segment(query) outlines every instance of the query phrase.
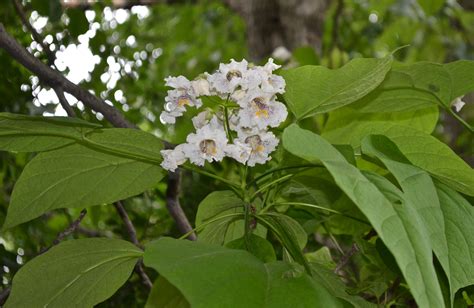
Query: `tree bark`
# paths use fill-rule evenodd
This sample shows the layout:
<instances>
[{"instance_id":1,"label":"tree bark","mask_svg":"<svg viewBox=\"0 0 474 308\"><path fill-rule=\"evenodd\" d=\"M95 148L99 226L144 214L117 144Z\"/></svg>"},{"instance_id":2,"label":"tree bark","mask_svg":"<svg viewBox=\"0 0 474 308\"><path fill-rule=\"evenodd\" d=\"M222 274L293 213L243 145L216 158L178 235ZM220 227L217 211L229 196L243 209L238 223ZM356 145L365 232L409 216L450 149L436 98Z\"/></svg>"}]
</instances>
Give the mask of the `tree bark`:
<instances>
[{"instance_id":1,"label":"tree bark","mask_svg":"<svg viewBox=\"0 0 474 308\"><path fill-rule=\"evenodd\" d=\"M251 59L257 61L269 56L278 46L283 46L290 50L300 46L310 46L318 50L321 48L321 39L325 12L331 2L328 0L225 0L228 6L242 16L247 26L247 34L249 53Z\"/></svg>"}]
</instances>

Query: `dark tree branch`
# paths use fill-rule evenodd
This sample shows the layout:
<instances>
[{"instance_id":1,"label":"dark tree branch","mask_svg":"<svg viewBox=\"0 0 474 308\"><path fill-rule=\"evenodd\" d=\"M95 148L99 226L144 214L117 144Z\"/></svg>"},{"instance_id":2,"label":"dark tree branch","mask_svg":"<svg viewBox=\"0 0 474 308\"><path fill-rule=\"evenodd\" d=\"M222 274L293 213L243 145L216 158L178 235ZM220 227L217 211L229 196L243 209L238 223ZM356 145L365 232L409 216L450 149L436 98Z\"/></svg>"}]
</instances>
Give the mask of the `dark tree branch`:
<instances>
[{"instance_id":1,"label":"dark tree branch","mask_svg":"<svg viewBox=\"0 0 474 308\"><path fill-rule=\"evenodd\" d=\"M180 185L181 181L179 168L176 172L168 172L168 184L166 194L166 205L169 212L176 222L178 228L181 233L185 234L193 230L183 210L180 205L179 201ZM195 241L197 238L195 233L191 233L187 238L191 240Z\"/></svg>"},{"instance_id":2,"label":"dark tree branch","mask_svg":"<svg viewBox=\"0 0 474 308\"><path fill-rule=\"evenodd\" d=\"M54 89L54 88L59 87L64 91L72 95L82 102L87 106L92 109L103 114L106 119L116 127L129 128L137 128L133 124L126 120L120 112L83 88L71 82L61 74L43 63L32 55L25 49L13 38L7 33L3 25L0 22L0 47L2 48L21 64L33 73L37 75L39 79Z\"/></svg>"},{"instance_id":3,"label":"dark tree branch","mask_svg":"<svg viewBox=\"0 0 474 308\"><path fill-rule=\"evenodd\" d=\"M29 22L23 7L19 0L13 0L13 2L15 9L21 20L23 24L28 30L31 34L34 40L41 46L47 57L49 66L53 65L55 60L55 56L51 51L48 45L46 44L45 43L43 38Z\"/></svg>"},{"instance_id":4,"label":"dark tree branch","mask_svg":"<svg viewBox=\"0 0 474 308\"><path fill-rule=\"evenodd\" d=\"M137 237L136 232L136 230L127 213L121 201L118 201L113 204L119 215L124 223L126 229L128 233L129 237L132 242L133 243L140 248L143 248L140 244Z\"/></svg>"},{"instance_id":5,"label":"dark tree branch","mask_svg":"<svg viewBox=\"0 0 474 308\"><path fill-rule=\"evenodd\" d=\"M131 241L139 248L143 249L142 245L139 242L137 237L136 230L127 213L123 206L121 201L118 201L113 204L119 215L124 223L125 227L128 232ZM137 273L141 278L144 285L145 285L150 291L152 287L152 283L145 271L143 265L142 261L140 261L136 264L135 269Z\"/></svg>"}]
</instances>

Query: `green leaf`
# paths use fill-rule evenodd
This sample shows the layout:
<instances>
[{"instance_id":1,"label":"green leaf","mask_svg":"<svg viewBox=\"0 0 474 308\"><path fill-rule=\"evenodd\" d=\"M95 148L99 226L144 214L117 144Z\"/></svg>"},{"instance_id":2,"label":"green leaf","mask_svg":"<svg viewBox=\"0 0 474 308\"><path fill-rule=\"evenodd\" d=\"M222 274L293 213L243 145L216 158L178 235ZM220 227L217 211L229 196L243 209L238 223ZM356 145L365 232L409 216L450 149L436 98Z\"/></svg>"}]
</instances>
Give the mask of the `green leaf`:
<instances>
[{"instance_id":1,"label":"green leaf","mask_svg":"<svg viewBox=\"0 0 474 308\"><path fill-rule=\"evenodd\" d=\"M86 134L101 126L78 119L65 117L43 117L29 116L6 113L0 113L0 150L20 152L30 152L45 151L61 147L75 142Z\"/></svg>"},{"instance_id":2,"label":"green leaf","mask_svg":"<svg viewBox=\"0 0 474 308\"><path fill-rule=\"evenodd\" d=\"M76 144L53 151L41 153L32 159L24 169L14 188L6 219L3 228L9 228L37 217L46 212L58 208L85 207L110 203L139 194L155 185L165 175L157 163L144 162L99 151ZM152 135L137 130L117 129L106 129L93 134L89 138L92 143L107 146L107 152L127 153L139 155L148 154L160 157L161 141Z\"/></svg>"},{"instance_id":3,"label":"green leaf","mask_svg":"<svg viewBox=\"0 0 474 308\"><path fill-rule=\"evenodd\" d=\"M69 23L67 28L72 36L77 37L82 34L86 32L89 28L89 23L85 15L85 14L84 10L77 8L71 8L67 10L67 14L69 18Z\"/></svg>"},{"instance_id":4,"label":"green leaf","mask_svg":"<svg viewBox=\"0 0 474 308\"><path fill-rule=\"evenodd\" d=\"M419 4L425 12L428 15L432 15L439 11L444 5L445 1L446 0L417 0Z\"/></svg>"},{"instance_id":5,"label":"green leaf","mask_svg":"<svg viewBox=\"0 0 474 308\"><path fill-rule=\"evenodd\" d=\"M131 274L136 263L141 256L143 252L132 244L123 240L99 238L66 241L55 246L45 253L35 258L20 268L13 279L12 290L5 307L90 307L99 303L112 296L119 287L124 284Z\"/></svg>"},{"instance_id":6,"label":"green leaf","mask_svg":"<svg viewBox=\"0 0 474 308\"><path fill-rule=\"evenodd\" d=\"M214 191L204 198L199 205L196 215L195 224L197 228L204 224L214 220L215 222L210 223L197 233L199 234L198 240L208 243L219 244L221 245L240 238L243 236L245 228L243 218L243 214L244 202L231 191ZM262 237L266 237L266 230L262 225L258 224L256 228L253 232ZM233 214L242 214L241 218L237 216L219 219L218 218Z\"/></svg>"},{"instance_id":7,"label":"green leaf","mask_svg":"<svg viewBox=\"0 0 474 308\"><path fill-rule=\"evenodd\" d=\"M283 132L283 146L292 154L312 162L321 161L333 176L336 183L359 208L369 220L380 237L392 253L397 261L418 305L422 307L443 307L444 303L432 261L431 248L427 243L423 228L418 227L422 224L416 220L417 215L413 215L414 210L404 204L403 200L398 200L396 207L379 188L370 181L355 167L348 163L339 152L321 137L309 131L301 129L296 125L291 125Z\"/></svg>"},{"instance_id":8,"label":"green leaf","mask_svg":"<svg viewBox=\"0 0 474 308\"><path fill-rule=\"evenodd\" d=\"M263 262L269 262L276 261L276 257L275 252L271 243L265 239L261 237L254 234L250 234L247 242L244 237L228 242L225 246L232 249L238 249L247 250Z\"/></svg>"},{"instance_id":9,"label":"green leaf","mask_svg":"<svg viewBox=\"0 0 474 308\"><path fill-rule=\"evenodd\" d=\"M339 144L350 144L354 147L358 147L362 139L369 134L386 134L394 126L406 126L423 132L430 133L435 129L439 114L438 107L434 106L416 110L390 113L364 113L349 106L333 112L329 114L329 119L323 130L322 136L332 143Z\"/></svg>"},{"instance_id":10,"label":"green leaf","mask_svg":"<svg viewBox=\"0 0 474 308\"><path fill-rule=\"evenodd\" d=\"M236 250L210 244L166 238L162 238L148 244L145 249L144 260L146 265L154 268L171 283L179 289L193 307L250 307L334 307L342 307L341 302L330 295L322 285L308 276L301 267L280 262L264 263L254 256L243 250Z\"/></svg>"},{"instance_id":11,"label":"green leaf","mask_svg":"<svg viewBox=\"0 0 474 308\"><path fill-rule=\"evenodd\" d=\"M384 80L385 76L391 67L392 60L392 55L380 59L362 58L353 60L341 68L336 70L331 70L322 66L305 66L280 72L285 79L286 83L286 91L284 97L290 109L297 119L302 119L319 113L323 113L349 104L363 97L372 91Z\"/></svg>"},{"instance_id":12,"label":"green leaf","mask_svg":"<svg viewBox=\"0 0 474 308\"><path fill-rule=\"evenodd\" d=\"M171 284L161 275L154 283L146 304L144 308L189 308L190 306L188 302L177 288Z\"/></svg>"},{"instance_id":13,"label":"green leaf","mask_svg":"<svg viewBox=\"0 0 474 308\"><path fill-rule=\"evenodd\" d=\"M474 223L474 207L458 193L442 183L435 183L439 200L444 218L445 226L450 262L451 280L450 278L451 293L455 294L459 289L467 286L474 285Z\"/></svg>"}]
</instances>

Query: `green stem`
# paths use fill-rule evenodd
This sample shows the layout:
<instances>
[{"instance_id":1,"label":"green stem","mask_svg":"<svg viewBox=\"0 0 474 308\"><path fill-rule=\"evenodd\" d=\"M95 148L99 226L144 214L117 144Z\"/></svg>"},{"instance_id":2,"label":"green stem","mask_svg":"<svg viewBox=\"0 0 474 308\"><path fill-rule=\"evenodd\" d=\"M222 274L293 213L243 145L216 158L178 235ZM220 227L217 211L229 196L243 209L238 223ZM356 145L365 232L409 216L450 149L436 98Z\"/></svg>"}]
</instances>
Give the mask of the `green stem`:
<instances>
[{"instance_id":1,"label":"green stem","mask_svg":"<svg viewBox=\"0 0 474 308\"><path fill-rule=\"evenodd\" d=\"M234 142L233 141L233 138L231 132L230 133L229 115L228 107L227 106L223 106L224 112L224 119L225 117L224 126L225 130L230 143Z\"/></svg>"},{"instance_id":2,"label":"green stem","mask_svg":"<svg viewBox=\"0 0 474 308\"><path fill-rule=\"evenodd\" d=\"M306 168L322 167L322 165L312 164L302 164L304 165L288 166L284 167L280 167L273 169L270 170L258 176L248 183L247 186L248 187L254 183L267 176L279 171L291 169Z\"/></svg>"},{"instance_id":3,"label":"green stem","mask_svg":"<svg viewBox=\"0 0 474 308\"><path fill-rule=\"evenodd\" d=\"M291 205L308 207L329 212L335 214L343 216L357 221L368 225L372 225L370 223L366 221L350 215L344 213L336 210L324 207L318 205L300 202L277 202L279 203L274 203L263 209L262 210L261 212L266 212L267 210L273 206L280 205Z\"/></svg>"},{"instance_id":4,"label":"green stem","mask_svg":"<svg viewBox=\"0 0 474 308\"><path fill-rule=\"evenodd\" d=\"M286 180L294 176L293 174L288 174L286 175L281 177L264 185L260 188L252 195L251 200L254 200L258 195L260 193L266 190L274 185Z\"/></svg>"}]
</instances>

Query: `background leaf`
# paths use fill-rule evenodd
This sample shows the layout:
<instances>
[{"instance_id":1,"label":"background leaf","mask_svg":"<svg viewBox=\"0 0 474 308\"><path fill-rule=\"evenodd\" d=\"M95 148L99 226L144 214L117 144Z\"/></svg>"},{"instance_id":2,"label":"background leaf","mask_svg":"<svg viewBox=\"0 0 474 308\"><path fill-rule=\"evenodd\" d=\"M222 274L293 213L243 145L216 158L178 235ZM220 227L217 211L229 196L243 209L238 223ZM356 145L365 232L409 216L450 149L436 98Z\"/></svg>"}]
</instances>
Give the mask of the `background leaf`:
<instances>
[{"instance_id":1,"label":"background leaf","mask_svg":"<svg viewBox=\"0 0 474 308\"><path fill-rule=\"evenodd\" d=\"M136 263L143 252L132 244L123 240L99 238L66 241L55 246L45 253L35 258L22 267L14 277L12 290L5 307L69 307L73 306L80 307L88 307L99 303L110 297L129 277Z\"/></svg>"}]
</instances>

